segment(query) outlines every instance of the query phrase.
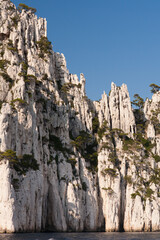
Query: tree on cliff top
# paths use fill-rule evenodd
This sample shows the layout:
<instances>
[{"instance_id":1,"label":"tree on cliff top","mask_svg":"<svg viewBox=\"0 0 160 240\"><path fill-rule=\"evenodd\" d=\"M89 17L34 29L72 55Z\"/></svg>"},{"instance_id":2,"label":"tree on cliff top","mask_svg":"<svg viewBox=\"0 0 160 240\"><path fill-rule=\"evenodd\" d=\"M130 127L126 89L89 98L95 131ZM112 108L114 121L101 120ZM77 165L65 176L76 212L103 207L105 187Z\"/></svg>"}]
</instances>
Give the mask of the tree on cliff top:
<instances>
[{"instance_id":1,"label":"tree on cliff top","mask_svg":"<svg viewBox=\"0 0 160 240\"><path fill-rule=\"evenodd\" d=\"M134 98L136 98L132 101L132 105L134 105L140 109L143 109L144 103L143 97L142 99L139 95L140 94L134 94Z\"/></svg>"},{"instance_id":2,"label":"tree on cliff top","mask_svg":"<svg viewBox=\"0 0 160 240\"><path fill-rule=\"evenodd\" d=\"M160 86L157 85L152 83L153 84L148 85L151 87L151 93L155 93L159 91L160 90Z\"/></svg>"},{"instance_id":3,"label":"tree on cliff top","mask_svg":"<svg viewBox=\"0 0 160 240\"><path fill-rule=\"evenodd\" d=\"M18 10L21 12L23 9L27 11L31 10L32 13L35 13L37 10L34 8L28 6L22 3L20 3L18 7Z\"/></svg>"}]
</instances>

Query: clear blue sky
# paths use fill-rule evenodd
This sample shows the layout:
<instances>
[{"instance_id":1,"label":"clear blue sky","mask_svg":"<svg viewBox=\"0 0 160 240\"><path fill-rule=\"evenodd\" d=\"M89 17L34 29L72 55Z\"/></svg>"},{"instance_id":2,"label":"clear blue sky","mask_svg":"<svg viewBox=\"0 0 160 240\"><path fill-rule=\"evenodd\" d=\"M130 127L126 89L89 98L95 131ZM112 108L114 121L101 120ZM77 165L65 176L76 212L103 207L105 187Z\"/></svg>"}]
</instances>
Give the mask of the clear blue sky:
<instances>
[{"instance_id":1,"label":"clear blue sky","mask_svg":"<svg viewBox=\"0 0 160 240\"><path fill-rule=\"evenodd\" d=\"M48 24L48 39L52 42L54 51L64 53L69 71L79 75L82 71L86 78L86 90L88 97L94 100L99 100L104 90L108 93L110 90L110 85L112 81L119 85L126 83L132 99L135 92L145 99L147 97L151 98L149 84L154 83L160 85L160 0L44 0L12 0L17 5L21 2L33 7L37 8L37 12L38 16L47 18Z\"/></svg>"}]
</instances>

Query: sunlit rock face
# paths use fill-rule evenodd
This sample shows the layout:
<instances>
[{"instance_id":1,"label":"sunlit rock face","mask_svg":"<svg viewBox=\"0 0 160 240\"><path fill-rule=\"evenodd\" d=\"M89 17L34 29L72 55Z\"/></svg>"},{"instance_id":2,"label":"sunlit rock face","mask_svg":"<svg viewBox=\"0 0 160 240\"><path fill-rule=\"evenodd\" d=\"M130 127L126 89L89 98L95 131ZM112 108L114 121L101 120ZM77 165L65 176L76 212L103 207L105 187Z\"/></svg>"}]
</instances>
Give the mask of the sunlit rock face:
<instances>
[{"instance_id":1,"label":"sunlit rock face","mask_svg":"<svg viewBox=\"0 0 160 240\"><path fill-rule=\"evenodd\" d=\"M10 1L0 0L0 16L1 20L0 33L0 185L1 189L0 196L0 232L31 232L48 230L55 231L160 231L160 118L160 92L155 93L151 100L146 100L143 110L133 110L131 104L126 84L119 87L112 83L109 96L104 92L100 101L92 101L87 98L85 91L85 77L82 73L79 80L77 76L69 73L64 55L51 50L51 45L47 38L46 20L36 16L31 9L19 12Z\"/></svg>"}]
</instances>

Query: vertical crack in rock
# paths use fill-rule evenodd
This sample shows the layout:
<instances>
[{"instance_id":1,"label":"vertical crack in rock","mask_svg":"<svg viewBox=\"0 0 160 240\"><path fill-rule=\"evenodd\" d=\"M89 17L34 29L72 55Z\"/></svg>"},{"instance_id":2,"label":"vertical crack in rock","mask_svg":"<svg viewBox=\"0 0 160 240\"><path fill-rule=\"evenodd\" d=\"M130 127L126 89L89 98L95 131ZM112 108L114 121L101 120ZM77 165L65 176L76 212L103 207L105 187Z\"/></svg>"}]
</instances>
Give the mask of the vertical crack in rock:
<instances>
[{"instance_id":1,"label":"vertical crack in rock","mask_svg":"<svg viewBox=\"0 0 160 240\"><path fill-rule=\"evenodd\" d=\"M124 231L124 219L125 203L125 187L123 177L121 174L120 179L121 177L120 182L120 202L119 217L119 231L122 232Z\"/></svg>"}]
</instances>

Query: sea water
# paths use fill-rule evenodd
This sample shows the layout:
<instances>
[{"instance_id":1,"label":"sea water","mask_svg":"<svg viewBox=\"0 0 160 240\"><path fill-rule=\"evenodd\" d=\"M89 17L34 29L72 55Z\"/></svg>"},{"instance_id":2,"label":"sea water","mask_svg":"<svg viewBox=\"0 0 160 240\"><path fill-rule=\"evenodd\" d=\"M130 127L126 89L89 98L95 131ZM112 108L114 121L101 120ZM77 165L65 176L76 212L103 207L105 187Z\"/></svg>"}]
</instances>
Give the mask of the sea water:
<instances>
[{"instance_id":1,"label":"sea water","mask_svg":"<svg viewBox=\"0 0 160 240\"><path fill-rule=\"evenodd\" d=\"M158 233L108 233L100 232L88 233L84 232L86 233L46 233L22 234L0 234L0 240L160 240L160 232Z\"/></svg>"}]
</instances>

